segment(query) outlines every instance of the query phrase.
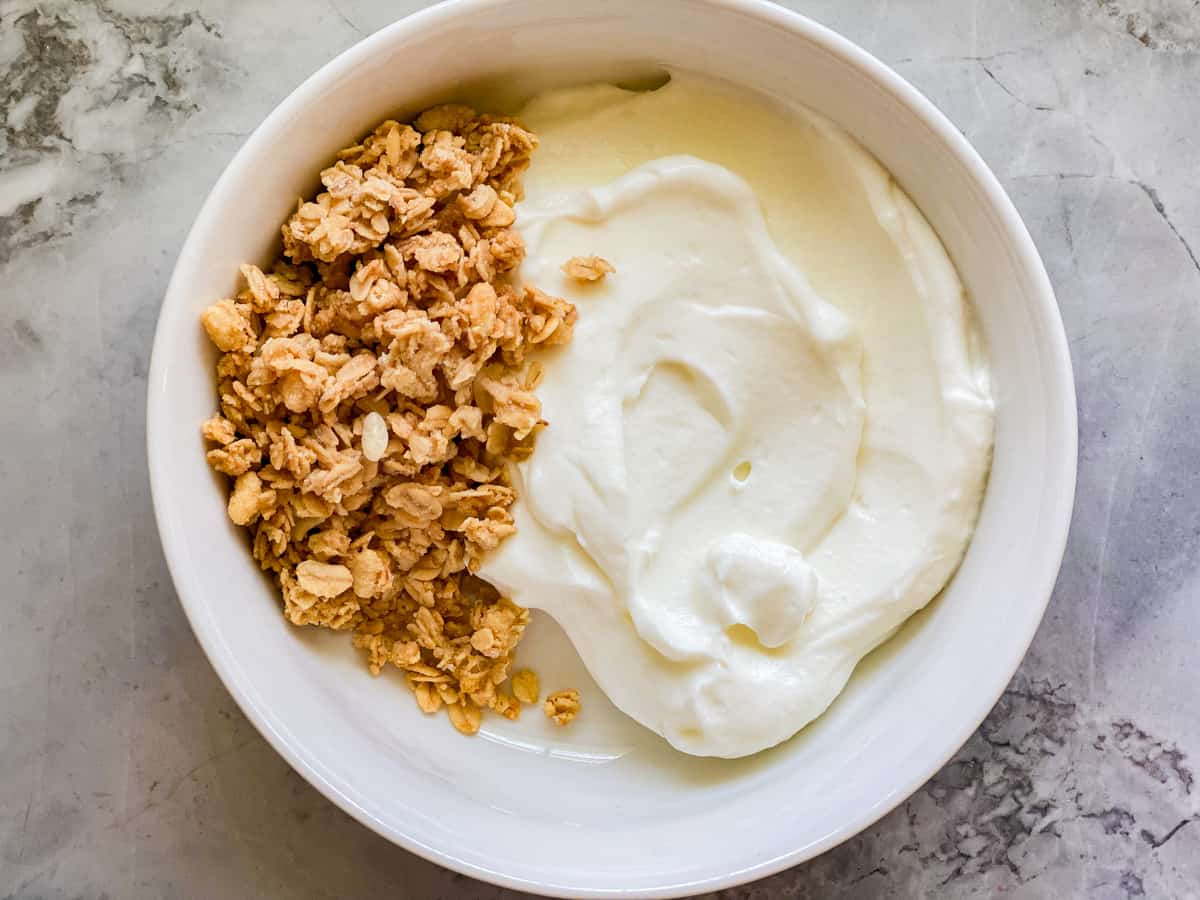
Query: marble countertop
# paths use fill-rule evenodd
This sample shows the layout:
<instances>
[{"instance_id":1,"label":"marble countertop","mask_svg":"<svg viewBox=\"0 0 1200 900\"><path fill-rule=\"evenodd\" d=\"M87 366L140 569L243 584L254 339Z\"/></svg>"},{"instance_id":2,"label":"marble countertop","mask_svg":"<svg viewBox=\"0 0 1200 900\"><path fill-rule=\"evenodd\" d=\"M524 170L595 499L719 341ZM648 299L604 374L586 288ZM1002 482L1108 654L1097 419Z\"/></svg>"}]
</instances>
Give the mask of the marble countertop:
<instances>
[{"instance_id":1,"label":"marble countertop","mask_svg":"<svg viewBox=\"0 0 1200 900\"><path fill-rule=\"evenodd\" d=\"M10 534L0 545L4 623L0 633L0 896L7 898L318 897L513 897L410 856L347 818L288 768L241 715L204 658L176 601L154 530L144 456L144 400L151 336L173 260L204 195L246 135L316 65L421 3L410 0L0 0L0 487ZM1200 202L1200 9L1193 0L914 0L794 0L791 4L867 47L925 91L971 139L1010 191L1046 260L1066 322L1078 384L1081 441L1078 498L1067 555L1050 609L1025 664L991 716L951 763L901 807L863 834L809 864L723 895L732 899L1027 896L1175 897L1200 894L1200 673L1200 439Z\"/></svg>"}]
</instances>

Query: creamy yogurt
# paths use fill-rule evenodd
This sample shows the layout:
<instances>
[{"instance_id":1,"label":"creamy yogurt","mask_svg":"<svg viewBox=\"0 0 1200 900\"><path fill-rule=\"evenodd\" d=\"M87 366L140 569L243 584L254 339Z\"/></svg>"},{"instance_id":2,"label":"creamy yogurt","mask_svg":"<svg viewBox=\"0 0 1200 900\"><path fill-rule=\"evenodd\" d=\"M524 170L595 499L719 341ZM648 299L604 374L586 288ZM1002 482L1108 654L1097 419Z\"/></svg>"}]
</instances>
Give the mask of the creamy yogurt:
<instances>
[{"instance_id":1,"label":"creamy yogurt","mask_svg":"<svg viewBox=\"0 0 1200 900\"><path fill-rule=\"evenodd\" d=\"M825 710L844 686L856 663L941 590L962 557L973 527L990 460L993 412L986 374L957 274L929 224L873 158L830 122L707 79L677 73L663 89L643 94L602 86L555 92L535 100L521 115L542 139L518 222L529 247L522 277L579 304L573 342L545 360L540 394L547 421L535 454L516 471L518 533L486 560L481 574L524 606L544 609L563 626L598 684L620 709L688 754L744 756L783 741ZM618 271L597 283L579 286L563 277L558 267L574 255L603 255Z\"/></svg>"}]
</instances>

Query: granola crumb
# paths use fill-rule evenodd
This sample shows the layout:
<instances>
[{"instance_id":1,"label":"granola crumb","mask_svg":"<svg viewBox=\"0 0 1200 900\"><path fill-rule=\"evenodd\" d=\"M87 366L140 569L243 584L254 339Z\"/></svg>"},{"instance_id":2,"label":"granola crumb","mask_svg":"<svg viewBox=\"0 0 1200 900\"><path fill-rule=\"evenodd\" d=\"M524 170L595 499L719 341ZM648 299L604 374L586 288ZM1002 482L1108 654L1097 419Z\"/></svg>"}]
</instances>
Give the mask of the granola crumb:
<instances>
[{"instance_id":1,"label":"granola crumb","mask_svg":"<svg viewBox=\"0 0 1200 900\"><path fill-rule=\"evenodd\" d=\"M540 685L538 677L535 673L527 669L522 669L513 674L511 681L511 689L517 700L524 704L529 705L537 703L540 693Z\"/></svg>"},{"instance_id":2,"label":"granola crumb","mask_svg":"<svg viewBox=\"0 0 1200 900\"><path fill-rule=\"evenodd\" d=\"M300 203L282 227L283 255L269 267L241 266L243 289L203 311L200 323L218 350L218 412L202 425L210 466L232 478L227 514L251 533L253 557L279 584L284 615L291 623L348 631L373 675L392 665L402 671L423 713L445 712L460 733L478 733L485 708L515 720L523 702L537 702L537 677L526 671L505 690L514 653L530 615L474 575L483 556L515 531L508 467L526 457L543 422L535 391L540 375L532 353L570 340L577 310L569 303L511 278L525 253L514 210L537 138L513 119L477 113L461 105L425 110L411 125L386 120L321 173L322 192Z\"/></svg>"},{"instance_id":3,"label":"granola crumb","mask_svg":"<svg viewBox=\"0 0 1200 900\"><path fill-rule=\"evenodd\" d=\"M603 279L607 274L615 273L616 269L610 262L600 256L575 256L562 265L562 271L569 277L580 282L594 282Z\"/></svg>"},{"instance_id":4,"label":"granola crumb","mask_svg":"<svg viewBox=\"0 0 1200 900\"><path fill-rule=\"evenodd\" d=\"M565 689L549 695L543 705L543 713L560 726L565 726L574 719L581 709L580 696L577 689Z\"/></svg>"}]
</instances>

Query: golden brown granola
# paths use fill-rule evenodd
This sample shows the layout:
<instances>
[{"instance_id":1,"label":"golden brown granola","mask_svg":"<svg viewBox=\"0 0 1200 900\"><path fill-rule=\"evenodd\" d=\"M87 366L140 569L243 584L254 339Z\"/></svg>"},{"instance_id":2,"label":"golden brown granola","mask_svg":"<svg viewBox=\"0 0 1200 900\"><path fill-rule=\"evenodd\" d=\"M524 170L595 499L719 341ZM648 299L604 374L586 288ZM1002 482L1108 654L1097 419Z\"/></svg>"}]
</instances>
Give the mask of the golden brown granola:
<instances>
[{"instance_id":1,"label":"golden brown granola","mask_svg":"<svg viewBox=\"0 0 1200 900\"><path fill-rule=\"evenodd\" d=\"M549 695L543 705L543 713L560 726L564 726L573 720L580 710L581 704L579 691L573 689L565 689Z\"/></svg>"},{"instance_id":2,"label":"golden brown granola","mask_svg":"<svg viewBox=\"0 0 1200 900\"><path fill-rule=\"evenodd\" d=\"M524 704L531 705L538 702L540 691L540 685L538 677L535 673L527 669L522 669L513 674L511 681L512 692L516 699Z\"/></svg>"},{"instance_id":3,"label":"golden brown granola","mask_svg":"<svg viewBox=\"0 0 1200 900\"><path fill-rule=\"evenodd\" d=\"M514 223L521 178L538 141L516 121L454 105L424 111L411 126L387 120L320 174L324 190L298 208L282 227L284 253L267 271L243 265L244 290L204 311L201 323L218 350L219 413L203 425L210 465L233 479L228 505L231 520L250 529L254 558L279 582L285 616L293 623L349 631L374 675L390 663L403 671L421 709L430 714L444 707L457 730L473 735L486 708L516 719L521 703L502 688L529 614L473 575L483 554L514 532L507 464L527 457L542 420L534 389L541 371L528 357L538 347L569 342L576 313L572 304L512 280L525 248Z\"/></svg>"},{"instance_id":4,"label":"golden brown granola","mask_svg":"<svg viewBox=\"0 0 1200 900\"><path fill-rule=\"evenodd\" d=\"M610 262L600 256L575 256L562 265L562 271L569 277L580 282L594 282L603 279L607 274L615 273L616 269Z\"/></svg>"}]
</instances>

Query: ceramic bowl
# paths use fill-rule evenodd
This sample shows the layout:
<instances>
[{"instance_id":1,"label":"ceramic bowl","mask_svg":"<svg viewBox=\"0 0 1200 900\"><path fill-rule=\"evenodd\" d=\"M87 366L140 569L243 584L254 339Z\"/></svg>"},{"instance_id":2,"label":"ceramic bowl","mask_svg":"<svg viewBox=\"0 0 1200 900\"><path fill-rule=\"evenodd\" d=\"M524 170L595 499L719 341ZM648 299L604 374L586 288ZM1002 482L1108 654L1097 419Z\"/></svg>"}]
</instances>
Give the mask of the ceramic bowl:
<instances>
[{"instance_id":1,"label":"ceramic bowl","mask_svg":"<svg viewBox=\"0 0 1200 900\"><path fill-rule=\"evenodd\" d=\"M399 21L340 54L283 101L251 136L213 188L182 250L159 317L149 381L148 448L156 516L175 585L201 645L248 717L299 773L357 820L417 854L473 877L559 897L665 897L715 889L767 875L815 856L866 827L900 803L943 765L986 716L1019 664L1046 607L1061 559L1072 505L1076 457L1075 405L1069 356L1051 286L1029 235L994 176L953 125L911 86L860 48L802 16L753 0L457 0ZM422 716L397 676L370 678L344 635L290 627L280 615L275 591L250 558L244 537L226 518L224 486L207 468L197 426L214 411L214 353L197 322L203 307L235 290L239 262L267 262L277 247L279 224L335 153L385 117L413 113L435 101L484 95L503 104L537 89L584 81L635 77L664 66L697 70L823 113L854 135L892 172L941 236L971 296L991 363L997 407L995 458L978 526L962 567L941 597L859 667L845 693L820 720L775 750L736 763L687 758L617 714L590 683L552 622L539 618L521 650L550 684L581 683L587 712L569 729L555 729L536 713L518 723L492 722L473 740L455 733L445 718Z\"/></svg>"}]
</instances>

